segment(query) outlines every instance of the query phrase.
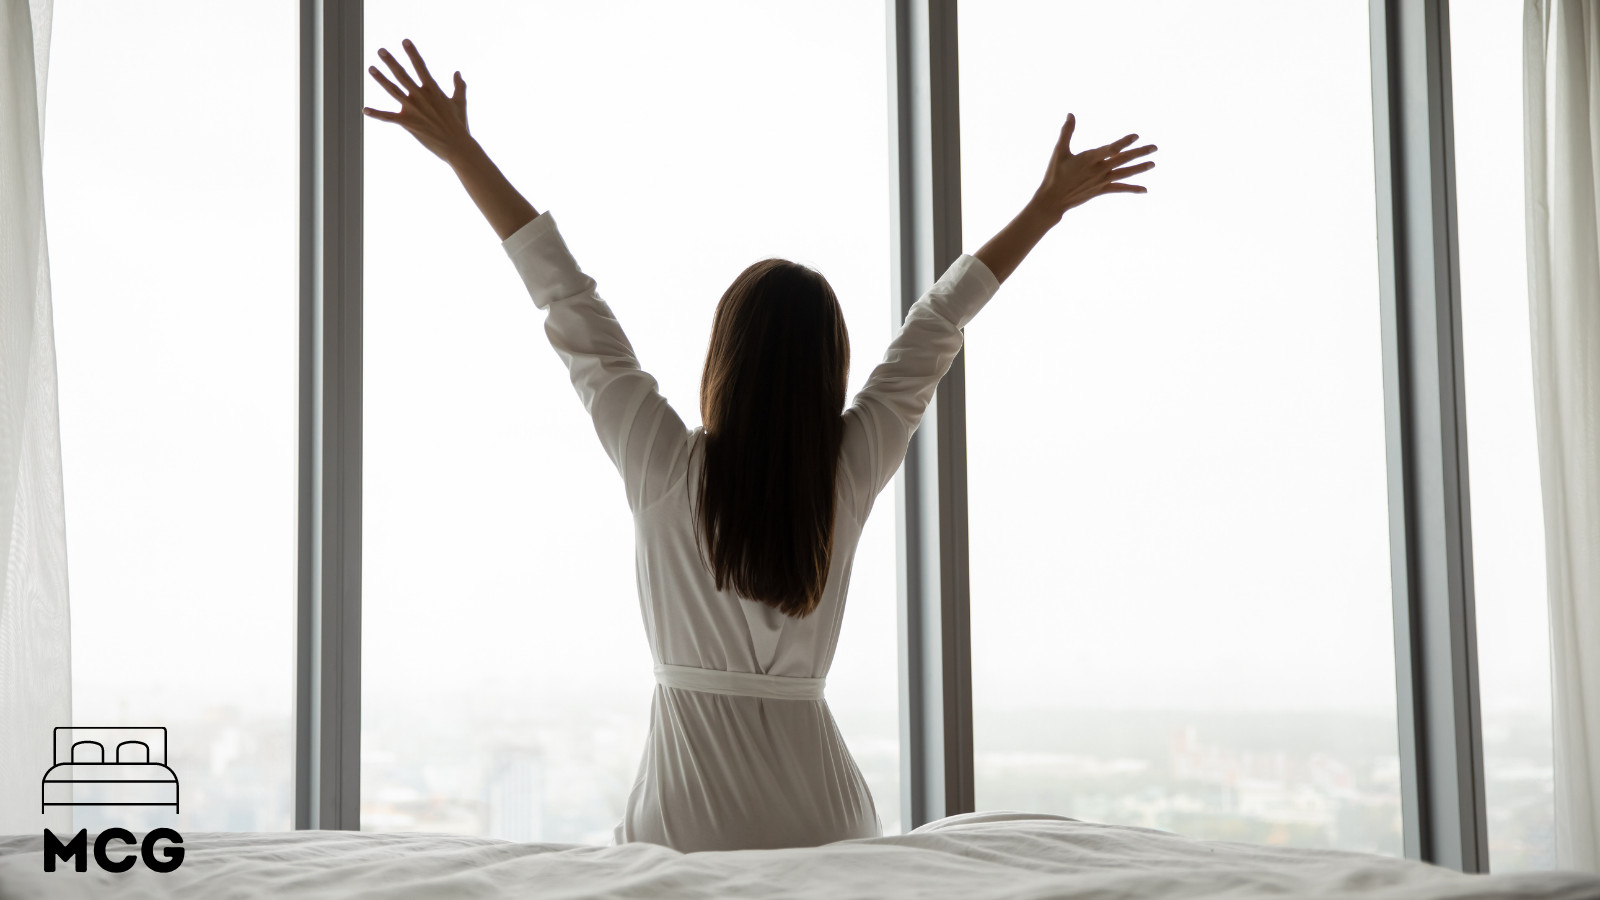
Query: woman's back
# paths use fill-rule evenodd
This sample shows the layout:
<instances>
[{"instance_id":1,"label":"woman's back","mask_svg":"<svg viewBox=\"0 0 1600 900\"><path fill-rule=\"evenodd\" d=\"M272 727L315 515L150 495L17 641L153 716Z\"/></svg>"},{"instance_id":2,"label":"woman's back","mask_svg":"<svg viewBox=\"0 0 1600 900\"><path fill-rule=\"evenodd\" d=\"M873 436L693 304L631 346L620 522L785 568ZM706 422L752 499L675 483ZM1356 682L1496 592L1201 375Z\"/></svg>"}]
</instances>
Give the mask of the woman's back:
<instances>
[{"instance_id":1,"label":"woman's back","mask_svg":"<svg viewBox=\"0 0 1600 900\"><path fill-rule=\"evenodd\" d=\"M880 833L872 799L822 697L837 640L857 541L874 501L902 462L909 439L962 342L961 329L999 287L983 263L964 255L911 311L883 360L846 411L838 471L831 564L819 606L805 618L788 617L770 605L718 590L697 546L693 513L705 437L702 428L688 429L637 363L617 320L569 255L550 214L545 212L503 242L537 305L547 311L546 332L592 416L602 444L619 470L635 521L636 565L641 609L658 677L648 744L616 839L662 843L684 851L813 845Z\"/></svg>"},{"instance_id":2,"label":"woman's back","mask_svg":"<svg viewBox=\"0 0 1600 900\"><path fill-rule=\"evenodd\" d=\"M833 564L821 603L812 615L794 619L766 604L717 591L697 551L688 492L697 489L698 466L691 466L678 484L634 518L641 609L658 677L647 744L616 840L661 843L683 851L806 846L881 833L870 793L837 728L821 690L837 642L845 590L860 529L843 502L837 504ZM685 456L704 439L698 427L687 435Z\"/></svg>"}]
</instances>

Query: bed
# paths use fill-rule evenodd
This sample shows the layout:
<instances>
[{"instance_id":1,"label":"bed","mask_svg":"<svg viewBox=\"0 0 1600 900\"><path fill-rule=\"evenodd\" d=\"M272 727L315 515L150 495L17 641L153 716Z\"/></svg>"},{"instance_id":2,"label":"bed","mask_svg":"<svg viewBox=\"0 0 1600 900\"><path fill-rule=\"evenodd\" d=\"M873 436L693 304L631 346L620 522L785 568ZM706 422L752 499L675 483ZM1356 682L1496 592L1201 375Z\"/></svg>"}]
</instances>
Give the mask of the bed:
<instances>
[{"instance_id":1,"label":"bed","mask_svg":"<svg viewBox=\"0 0 1600 900\"><path fill-rule=\"evenodd\" d=\"M53 764L41 781L41 811L50 806L118 805L123 806L170 806L179 813L179 783L175 772L166 765L166 729L162 727L75 727L54 728Z\"/></svg>"},{"instance_id":2,"label":"bed","mask_svg":"<svg viewBox=\"0 0 1600 900\"><path fill-rule=\"evenodd\" d=\"M312 831L278 833L197 833L184 836L185 860L175 872L162 875L135 864L127 873L41 871L42 838L37 835L0 838L0 896L7 898L334 898L585 898L589 897L920 898L1238 898L1275 897L1567 900L1600 898L1600 877L1561 872L1469 876L1421 863L1349 852L1279 848L1195 840L1149 829L1094 824L1059 817L1000 812L954 815L905 835L841 842L816 848L684 854L648 843L608 847L519 843L463 836Z\"/></svg>"}]
</instances>

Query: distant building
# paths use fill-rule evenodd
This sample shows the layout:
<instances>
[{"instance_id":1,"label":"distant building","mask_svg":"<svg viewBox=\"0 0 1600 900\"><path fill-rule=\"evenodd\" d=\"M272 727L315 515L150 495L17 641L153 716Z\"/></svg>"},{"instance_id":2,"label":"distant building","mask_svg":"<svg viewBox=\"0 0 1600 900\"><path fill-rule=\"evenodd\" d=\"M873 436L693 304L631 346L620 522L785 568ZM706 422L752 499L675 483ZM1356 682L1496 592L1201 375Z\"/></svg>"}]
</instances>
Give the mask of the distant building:
<instances>
[{"instance_id":1,"label":"distant building","mask_svg":"<svg viewBox=\"0 0 1600 900\"><path fill-rule=\"evenodd\" d=\"M506 747L496 750L485 785L486 834L490 836L518 842L538 842L544 839L544 823L545 765L543 754L537 749L526 747Z\"/></svg>"}]
</instances>

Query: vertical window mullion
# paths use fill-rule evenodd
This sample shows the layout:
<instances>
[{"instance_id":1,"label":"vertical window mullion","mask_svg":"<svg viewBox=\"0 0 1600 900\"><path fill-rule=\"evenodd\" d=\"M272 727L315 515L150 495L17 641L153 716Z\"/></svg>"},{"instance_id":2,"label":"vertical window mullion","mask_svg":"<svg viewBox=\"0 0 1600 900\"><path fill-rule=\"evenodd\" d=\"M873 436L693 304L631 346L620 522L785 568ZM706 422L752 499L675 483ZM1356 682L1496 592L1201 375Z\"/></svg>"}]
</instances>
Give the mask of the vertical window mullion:
<instances>
[{"instance_id":1,"label":"vertical window mullion","mask_svg":"<svg viewBox=\"0 0 1600 900\"><path fill-rule=\"evenodd\" d=\"M1487 840L1475 632L1456 224L1447 0L1371 0L1373 98L1386 434L1404 839L1407 856L1470 872L1488 871Z\"/></svg>"},{"instance_id":2,"label":"vertical window mullion","mask_svg":"<svg viewBox=\"0 0 1600 900\"><path fill-rule=\"evenodd\" d=\"M362 375L362 0L301 0L301 74L300 365L298 454L295 828L359 830Z\"/></svg>"},{"instance_id":3,"label":"vertical window mullion","mask_svg":"<svg viewBox=\"0 0 1600 900\"><path fill-rule=\"evenodd\" d=\"M902 471L896 478L897 553L899 591L902 820L908 828L974 808L966 474L964 354L957 354L911 442ZM961 253L959 90L957 59L957 9L954 0L887 0L890 83L892 308L894 328L898 329L907 311Z\"/></svg>"}]
</instances>

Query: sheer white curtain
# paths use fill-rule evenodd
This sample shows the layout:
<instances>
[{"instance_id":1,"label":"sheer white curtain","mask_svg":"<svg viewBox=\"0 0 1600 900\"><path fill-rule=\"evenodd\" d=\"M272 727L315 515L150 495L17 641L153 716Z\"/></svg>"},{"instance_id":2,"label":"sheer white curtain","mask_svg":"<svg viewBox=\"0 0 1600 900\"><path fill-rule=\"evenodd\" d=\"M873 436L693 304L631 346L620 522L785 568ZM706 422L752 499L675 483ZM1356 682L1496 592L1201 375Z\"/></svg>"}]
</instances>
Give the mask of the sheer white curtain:
<instances>
[{"instance_id":1,"label":"sheer white curtain","mask_svg":"<svg viewBox=\"0 0 1600 900\"><path fill-rule=\"evenodd\" d=\"M1600 203L1600 8L1582 0L1527 0L1524 17L1524 84L1528 265L1536 414L1544 513L1552 657L1557 862L1560 867L1600 873Z\"/></svg>"},{"instance_id":2,"label":"sheer white curtain","mask_svg":"<svg viewBox=\"0 0 1600 900\"><path fill-rule=\"evenodd\" d=\"M0 0L0 259L0 553L4 553L4 582L0 586L0 833L38 833L42 827L63 828L70 826L70 807L54 808L49 816L40 816L40 782L52 761L52 727L71 724L70 651L65 533L56 387L56 371L41 165L51 0Z\"/></svg>"}]
</instances>

